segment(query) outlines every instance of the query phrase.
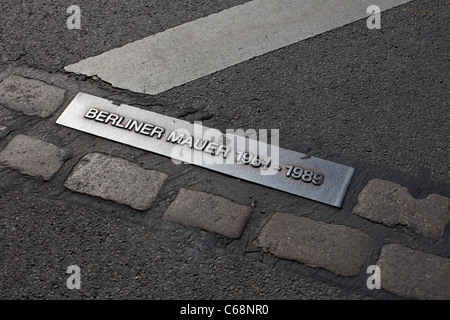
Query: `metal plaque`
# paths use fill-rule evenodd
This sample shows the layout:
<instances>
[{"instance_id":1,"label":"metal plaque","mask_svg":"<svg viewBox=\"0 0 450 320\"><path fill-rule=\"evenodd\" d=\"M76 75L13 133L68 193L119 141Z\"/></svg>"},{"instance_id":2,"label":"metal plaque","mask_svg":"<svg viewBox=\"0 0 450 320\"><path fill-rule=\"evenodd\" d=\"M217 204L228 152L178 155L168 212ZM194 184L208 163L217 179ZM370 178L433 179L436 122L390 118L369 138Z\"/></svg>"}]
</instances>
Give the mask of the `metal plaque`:
<instances>
[{"instance_id":1,"label":"metal plaque","mask_svg":"<svg viewBox=\"0 0 450 320\"><path fill-rule=\"evenodd\" d=\"M184 162L196 165L249 181L337 207L341 207L345 195L354 172L354 168L278 147L275 134L272 136L270 145L264 138L264 134L260 134L259 138L247 137L238 131L228 130L225 134L218 130L203 126L199 123L192 123L130 106L83 93L79 93L57 120L58 124L169 157L176 163Z\"/></svg>"}]
</instances>

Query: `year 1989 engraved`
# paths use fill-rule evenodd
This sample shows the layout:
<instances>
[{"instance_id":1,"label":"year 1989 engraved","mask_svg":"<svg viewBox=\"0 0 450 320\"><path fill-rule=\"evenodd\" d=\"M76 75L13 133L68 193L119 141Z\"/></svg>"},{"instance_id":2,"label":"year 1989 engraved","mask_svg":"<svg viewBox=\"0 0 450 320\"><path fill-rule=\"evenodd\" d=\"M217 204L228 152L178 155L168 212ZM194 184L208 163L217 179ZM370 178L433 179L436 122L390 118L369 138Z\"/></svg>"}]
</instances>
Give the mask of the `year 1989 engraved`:
<instances>
[{"instance_id":1,"label":"year 1989 engraved","mask_svg":"<svg viewBox=\"0 0 450 320\"><path fill-rule=\"evenodd\" d=\"M285 167L287 168L286 176L293 179L302 181L306 183L311 183L316 186L320 186L324 183L325 177L323 174L314 172L310 170L306 170L300 167L290 165ZM237 152L235 159L237 163L241 163L245 165L250 165L256 168L262 167L265 171L271 166L272 162L270 159L262 159L248 152ZM276 170L281 171L281 168L275 168Z\"/></svg>"},{"instance_id":2,"label":"year 1989 engraved","mask_svg":"<svg viewBox=\"0 0 450 320\"><path fill-rule=\"evenodd\" d=\"M323 184L325 178L323 174L317 173L312 172L314 171L308 170L304 170L304 169L300 167L290 166L286 166L287 171L286 176L294 179L299 180L301 179L302 181L308 183L312 183L317 186L319 186Z\"/></svg>"}]
</instances>

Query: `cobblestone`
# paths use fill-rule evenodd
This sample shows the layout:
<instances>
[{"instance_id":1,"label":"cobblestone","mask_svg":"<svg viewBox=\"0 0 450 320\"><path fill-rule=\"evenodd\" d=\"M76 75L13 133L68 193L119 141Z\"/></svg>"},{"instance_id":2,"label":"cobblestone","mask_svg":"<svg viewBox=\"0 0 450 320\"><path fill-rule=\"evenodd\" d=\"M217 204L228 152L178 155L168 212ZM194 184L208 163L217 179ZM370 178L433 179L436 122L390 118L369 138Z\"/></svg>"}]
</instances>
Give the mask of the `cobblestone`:
<instances>
[{"instance_id":1,"label":"cobblestone","mask_svg":"<svg viewBox=\"0 0 450 320\"><path fill-rule=\"evenodd\" d=\"M38 80L24 78L16 75L11 75L0 83L0 103L12 110L20 112L30 116L36 116L46 118L50 116L60 107L64 100L66 90L57 87Z\"/></svg>"},{"instance_id":2,"label":"cobblestone","mask_svg":"<svg viewBox=\"0 0 450 320\"><path fill-rule=\"evenodd\" d=\"M246 223L250 217L253 208L239 204L225 198L203 192L195 191L181 188L176 198L165 212L163 216L164 220L175 222L188 227L193 227L202 229L206 231L219 234L229 238L239 238L243 231Z\"/></svg>"},{"instance_id":3,"label":"cobblestone","mask_svg":"<svg viewBox=\"0 0 450 320\"><path fill-rule=\"evenodd\" d=\"M23 174L31 176L35 176L43 178L45 180L51 180L70 155L70 151L66 149L62 149L50 143L24 135L18 135L13 138L2 152L0 152L0 164L18 170Z\"/></svg>"},{"instance_id":4,"label":"cobblestone","mask_svg":"<svg viewBox=\"0 0 450 320\"><path fill-rule=\"evenodd\" d=\"M414 199L409 193L407 189L393 182L379 179L375 179L370 181L358 197L358 204L353 208L353 213L375 222L382 223L389 227L394 227L398 225L402 225L406 226L414 232L425 237L434 238L438 238L442 236L445 228L450 218L450 199L436 194L429 195L426 199Z\"/></svg>"},{"instance_id":5,"label":"cobblestone","mask_svg":"<svg viewBox=\"0 0 450 320\"><path fill-rule=\"evenodd\" d=\"M418 250L414 250L398 244L389 244L384 246L377 264L380 268L381 276L381 287L388 291L406 298L423 299L430 299L434 300L441 299L447 300L450 299L450 260L436 255L428 254Z\"/></svg>"},{"instance_id":6,"label":"cobblestone","mask_svg":"<svg viewBox=\"0 0 450 320\"><path fill-rule=\"evenodd\" d=\"M308 218L300 217L290 214L276 213L268 223L263 228L255 241L255 245L264 251L269 252L280 258L294 260L312 267L317 267L326 269L339 275L347 277L357 275L366 259L371 242L371 238L366 234L356 229L341 225L334 225L319 221L312 220Z\"/></svg>"},{"instance_id":7,"label":"cobblestone","mask_svg":"<svg viewBox=\"0 0 450 320\"><path fill-rule=\"evenodd\" d=\"M87 194L118 203L127 205L135 209L144 211L150 208L167 178L167 174L154 170L147 170L140 167L139 165L120 158L98 153L90 153L83 157L65 182L65 187L73 191Z\"/></svg>"}]
</instances>

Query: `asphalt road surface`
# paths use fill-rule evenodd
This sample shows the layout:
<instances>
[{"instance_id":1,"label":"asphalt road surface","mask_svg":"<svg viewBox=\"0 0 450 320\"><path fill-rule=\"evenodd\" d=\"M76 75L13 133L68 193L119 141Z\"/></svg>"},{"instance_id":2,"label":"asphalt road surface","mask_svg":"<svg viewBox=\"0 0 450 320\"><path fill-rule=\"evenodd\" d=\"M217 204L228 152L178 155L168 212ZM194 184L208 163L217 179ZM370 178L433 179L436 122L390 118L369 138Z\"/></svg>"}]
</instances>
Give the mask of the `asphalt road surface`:
<instances>
[{"instance_id":1,"label":"asphalt road surface","mask_svg":"<svg viewBox=\"0 0 450 320\"><path fill-rule=\"evenodd\" d=\"M423 177L423 185L408 185L412 194L418 196L432 188L448 196L450 150L448 145L450 120L449 97L449 3L444 0L417 0L382 13L382 29L369 30L364 19L225 69L154 96L120 90L94 78L71 74L72 79L97 86L111 98L190 121L203 120L205 125L224 131L228 128L279 129L282 147L337 161L341 160L385 177ZM20 229L21 233L6 234L7 245L3 245L0 299L75 299L80 298L121 299L329 299L397 298L391 294L368 291L363 278L341 280L325 272L298 267L295 263L285 262L256 253L236 254L243 245L242 241L227 243L223 238L191 230L169 228L138 212L116 205L78 198L75 202L67 201L67 194L52 185L10 174L1 184L0 211L8 213L2 223ZM63 67L142 38L246 2L242 0L210 1L185 0L181 1L81 1L77 3L82 11L81 30L70 30L65 26L71 1L5 1L0 2L0 71L22 66L53 74L67 74ZM268 211L295 207L297 202L269 191L258 195L258 188L245 184L254 199L249 199L249 192L241 194L229 180L200 169L162 164L168 170L177 171L181 178L171 184L173 188L211 183L217 192L249 202L257 199ZM65 268L72 264L83 265L84 290L70 292L65 285ZM165 199L160 199L152 216L163 212ZM128 148L115 148L118 154L133 152ZM78 145L88 145L91 141L77 141ZM39 231L32 229L35 224L42 225ZM168 189L163 196L174 196Z\"/></svg>"},{"instance_id":2,"label":"asphalt road surface","mask_svg":"<svg viewBox=\"0 0 450 320\"><path fill-rule=\"evenodd\" d=\"M214 116L204 124L220 129L231 128L280 129L282 145L293 148L301 146L346 155L413 174L429 169L432 178L448 183L448 151L449 90L445 81L448 77L448 4L444 1L414 1L383 14L381 30L369 30L364 19L236 66L164 93L150 100L172 110L196 109ZM99 1L79 5L82 11L82 30L68 30L66 25L68 1L23 1L21 5L11 1L2 1L2 26L1 50L3 63L25 64L31 67L53 72L61 72L65 66L178 25L245 2L241 1L211 1L207 3L198 1Z\"/></svg>"}]
</instances>

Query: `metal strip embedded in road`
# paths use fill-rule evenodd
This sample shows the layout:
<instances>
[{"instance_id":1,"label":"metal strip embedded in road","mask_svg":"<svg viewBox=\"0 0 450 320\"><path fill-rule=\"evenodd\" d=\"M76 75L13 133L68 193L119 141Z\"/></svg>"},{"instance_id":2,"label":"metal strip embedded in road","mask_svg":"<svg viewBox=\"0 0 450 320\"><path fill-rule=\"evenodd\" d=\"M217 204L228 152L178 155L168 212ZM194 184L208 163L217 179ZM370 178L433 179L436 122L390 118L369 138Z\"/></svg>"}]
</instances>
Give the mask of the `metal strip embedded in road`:
<instances>
[{"instance_id":1,"label":"metal strip embedded in road","mask_svg":"<svg viewBox=\"0 0 450 320\"><path fill-rule=\"evenodd\" d=\"M241 135L228 133L224 134L218 130L206 127L198 123L192 123L123 104L118 105L109 100L83 93L79 93L61 115L57 121L58 124L128 145L169 157L175 162L182 161L262 185L331 205L341 207L344 198L354 171L351 167L314 157L307 157L305 154L281 148L275 144L245 138Z\"/></svg>"}]
</instances>

